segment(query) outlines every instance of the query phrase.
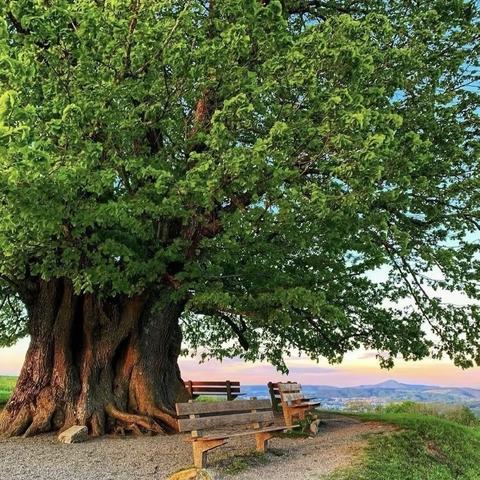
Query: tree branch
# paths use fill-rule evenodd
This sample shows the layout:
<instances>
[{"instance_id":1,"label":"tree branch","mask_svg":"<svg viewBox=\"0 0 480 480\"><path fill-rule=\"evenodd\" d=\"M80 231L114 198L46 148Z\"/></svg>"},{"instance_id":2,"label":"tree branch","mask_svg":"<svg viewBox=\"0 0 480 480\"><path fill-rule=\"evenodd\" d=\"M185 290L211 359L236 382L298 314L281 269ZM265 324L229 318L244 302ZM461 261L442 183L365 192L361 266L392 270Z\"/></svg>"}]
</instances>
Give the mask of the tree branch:
<instances>
[{"instance_id":1,"label":"tree branch","mask_svg":"<svg viewBox=\"0 0 480 480\"><path fill-rule=\"evenodd\" d=\"M241 323L243 327L240 327L227 315L217 311L216 315L227 323L237 336L240 344L245 351L249 350L250 346L249 342L244 335L247 328L245 323L241 317L240 318Z\"/></svg>"}]
</instances>

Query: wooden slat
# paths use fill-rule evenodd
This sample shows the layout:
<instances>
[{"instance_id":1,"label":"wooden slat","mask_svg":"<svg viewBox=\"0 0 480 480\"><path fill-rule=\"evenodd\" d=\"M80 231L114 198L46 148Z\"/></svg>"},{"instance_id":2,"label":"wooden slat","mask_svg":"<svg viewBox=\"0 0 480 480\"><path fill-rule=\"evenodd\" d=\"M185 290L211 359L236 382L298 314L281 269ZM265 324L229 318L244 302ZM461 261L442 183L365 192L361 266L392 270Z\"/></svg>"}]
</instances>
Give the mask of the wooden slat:
<instances>
[{"instance_id":1,"label":"wooden slat","mask_svg":"<svg viewBox=\"0 0 480 480\"><path fill-rule=\"evenodd\" d=\"M300 427L300 425L294 425L289 427L285 426L278 426L256 429L249 430L247 431L234 433L230 433L226 435L209 435L201 438L208 440L211 439L213 440L226 438L239 437L249 435L253 435L258 433L269 432L284 431L289 430Z\"/></svg>"},{"instance_id":2,"label":"wooden slat","mask_svg":"<svg viewBox=\"0 0 480 480\"><path fill-rule=\"evenodd\" d=\"M279 390L282 392L297 392L301 390L301 386L297 383L279 383Z\"/></svg>"},{"instance_id":3,"label":"wooden slat","mask_svg":"<svg viewBox=\"0 0 480 480\"><path fill-rule=\"evenodd\" d=\"M283 400L287 402L297 401L299 400L303 400L303 394L301 393L283 393Z\"/></svg>"},{"instance_id":4,"label":"wooden slat","mask_svg":"<svg viewBox=\"0 0 480 480\"><path fill-rule=\"evenodd\" d=\"M321 405L321 402L305 402L307 403L302 403L289 405L289 408L305 408L317 406Z\"/></svg>"},{"instance_id":5,"label":"wooden slat","mask_svg":"<svg viewBox=\"0 0 480 480\"><path fill-rule=\"evenodd\" d=\"M226 381L191 381L192 385L195 386L221 386L226 387ZM235 382L233 381L229 383L233 386L240 386L240 382ZM186 383L188 382L183 382Z\"/></svg>"},{"instance_id":6,"label":"wooden slat","mask_svg":"<svg viewBox=\"0 0 480 480\"><path fill-rule=\"evenodd\" d=\"M255 409L262 410L271 409L271 404L270 400L236 400L234 401L223 401L207 403L205 402L199 402L177 403L176 408L177 415L181 416L183 415L219 413L250 411Z\"/></svg>"},{"instance_id":7,"label":"wooden slat","mask_svg":"<svg viewBox=\"0 0 480 480\"><path fill-rule=\"evenodd\" d=\"M218 386L217 387L213 386L206 387L193 385L193 388L192 386L194 392L200 391L205 392L222 392L226 393L228 388L224 387ZM232 393L239 393L240 391L240 387L232 387L231 390Z\"/></svg>"},{"instance_id":8,"label":"wooden slat","mask_svg":"<svg viewBox=\"0 0 480 480\"><path fill-rule=\"evenodd\" d=\"M223 391L209 391L197 390L193 390L193 395L197 396L197 397L201 395L210 396L227 396L227 392ZM234 395L240 395L240 393L238 392L234 392Z\"/></svg>"},{"instance_id":9,"label":"wooden slat","mask_svg":"<svg viewBox=\"0 0 480 480\"><path fill-rule=\"evenodd\" d=\"M200 430L230 425L238 425L254 423L273 423L273 413L270 409L269 411L264 411L253 413L243 413L228 415L221 415L197 418L178 419L179 432L182 432L196 430Z\"/></svg>"}]
</instances>

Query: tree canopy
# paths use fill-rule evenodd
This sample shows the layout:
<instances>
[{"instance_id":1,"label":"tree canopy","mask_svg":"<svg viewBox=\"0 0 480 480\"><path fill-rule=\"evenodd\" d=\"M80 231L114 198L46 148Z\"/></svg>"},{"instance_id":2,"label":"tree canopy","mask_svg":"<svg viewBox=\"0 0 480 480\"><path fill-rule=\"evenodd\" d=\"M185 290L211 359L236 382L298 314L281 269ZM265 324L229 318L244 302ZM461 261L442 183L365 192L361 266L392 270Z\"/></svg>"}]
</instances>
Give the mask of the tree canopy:
<instances>
[{"instance_id":1,"label":"tree canopy","mask_svg":"<svg viewBox=\"0 0 480 480\"><path fill-rule=\"evenodd\" d=\"M478 86L480 42L479 13L475 1L374 1L144 0L4 0L0 10L0 346L26 333L27 323L19 302L27 298L30 278L70 278L77 292L94 292L107 298L161 291L187 303L181 324L186 345L214 357L239 356L248 360L265 359L284 369L284 356L295 351L335 361L360 346L382 352L381 364L389 366L398 355L408 359L447 355L462 367L480 363L479 256L480 199ZM458 294L471 299L468 305L455 304Z\"/></svg>"}]
</instances>

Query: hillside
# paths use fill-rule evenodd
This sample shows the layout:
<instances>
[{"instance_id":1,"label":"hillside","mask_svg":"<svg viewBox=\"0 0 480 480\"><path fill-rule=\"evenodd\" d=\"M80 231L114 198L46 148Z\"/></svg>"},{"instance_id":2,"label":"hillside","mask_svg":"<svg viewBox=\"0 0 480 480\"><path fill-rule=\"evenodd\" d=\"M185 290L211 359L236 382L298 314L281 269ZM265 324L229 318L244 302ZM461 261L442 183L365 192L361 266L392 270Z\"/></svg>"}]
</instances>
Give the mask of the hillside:
<instances>
[{"instance_id":1,"label":"hillside","mask_svg":"<svg viewBox=\"0 0 480 480\"><path fill-rule=\"evenodd\" d=\"M432 416L427 416L416 414L370 414L357 417L367 421L380 421L399 427L398 431L385 435L370 436L368 447L357 465L340 471L329 477L329 480L474 480L480 480L480 428L468 427Z\"/></svg>"}]
</instances>

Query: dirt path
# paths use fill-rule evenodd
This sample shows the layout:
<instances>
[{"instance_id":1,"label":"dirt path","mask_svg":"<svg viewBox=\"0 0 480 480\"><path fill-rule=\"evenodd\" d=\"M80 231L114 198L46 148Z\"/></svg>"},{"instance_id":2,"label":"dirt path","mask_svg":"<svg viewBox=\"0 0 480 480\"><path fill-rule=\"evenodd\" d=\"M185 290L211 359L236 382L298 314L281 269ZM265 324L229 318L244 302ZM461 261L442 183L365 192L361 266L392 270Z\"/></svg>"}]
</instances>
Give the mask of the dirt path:
<instances>
[{"instance_id":1,"label":"dirt path","mask_svg":"<svg viewBox=\"0 0 480 480\"><path fill-rule=\"evenodd\" d=\"M67 445L57 443L55 436L46 435L33 438L0 440L0 470L2 478L13 480L134 480L141 479L162 480L168 478L169 474L186 467L192 463L191 446L184 441L187 437L183 435L128 438L112 437L91 440L83 444ZM353 419L336 415L329 415L316 438L280 438L272 440L273 452L262 458L252 459L251 454L255 438L249 436L233 439L227 446L212 453L209 458L211 469L218 479L253 480L274 478L278 480L298 480L319 479L339 467L351 464L358 456L366 442L364 434L377 434L392 430L388 425L373 423L361 423ZM238 472L232 476L225 474L225 470Z\"/></svg>"},{"instance_id":2,"label":"dirt path","mask_svg":"<svg viewBox=\"0 0 480 480\"><path fill-rule=\"evenodd\" d=\"M394 427L381 423L372 422L364 423L354 419L341 416L333 415L326 419L318 436L314 438L296 439L280 439L272 441L272 447L279 448L283 455L279 456L269 454L269 462L262 466L258 466L253 470L249 469L235 477L235 480L256 480L260 479L293 480L318 480L340 468L350 466L360 460L363 450L367 444L367 436L382 434L393 431Z\"/></svg>"}]
</instances>

